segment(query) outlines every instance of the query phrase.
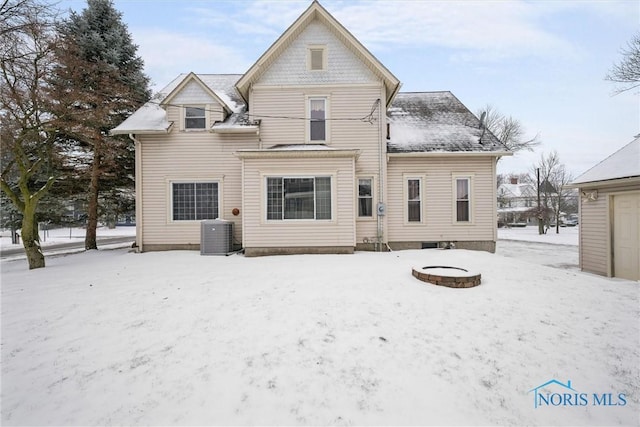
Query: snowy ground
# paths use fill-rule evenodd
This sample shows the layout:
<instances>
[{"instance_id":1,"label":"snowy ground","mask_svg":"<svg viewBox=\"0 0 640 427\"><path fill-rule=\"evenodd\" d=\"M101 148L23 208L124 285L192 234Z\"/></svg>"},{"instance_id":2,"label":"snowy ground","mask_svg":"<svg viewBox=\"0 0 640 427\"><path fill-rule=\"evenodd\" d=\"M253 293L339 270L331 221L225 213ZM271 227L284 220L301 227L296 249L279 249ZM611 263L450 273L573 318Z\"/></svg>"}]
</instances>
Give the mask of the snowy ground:
<instances>
[{"instance_id":1,"label":"snowy ground","mask_svg":"<svg viewBox=\"0 0 640 427\"><path fill-rule=\"evenodd\" d=\"M74 227L75 228L59 228L48 230L40 230L40 241L42 247L63 243L79 241L83 241L86 233L86 229ZM102 237L131 236L135 236L136 231L135 226L123 226L110 229L107 227L99 227L97 230L97 236ZM12 244L11 239L11 235L9 230L4 230L0 232L0 248L4 249L22 247L22 241L18 244Z\"/></svg>"},{"instance_id":2,"label":"snowy ground","mask_svg":"<svg viewBox=\"0 0 640 427\"><path fill-rule=\"evenodd\" d=\"M516 242L523 253L518 257L461 250L422 250L346 255L264 257L260 258L200 256L198 252L183 251L135 254L126 250L96 251L47 259L47 269L27 271L23 261L2 262L2 390L2 425L275 425L461 424L542 425L638 425L640 421L640 291L638 282L604 278L569 269L543 266L525 251L552 245ZM412 266L454 265L482 272L482 286L469 289L449 289L426 284L411 276ZM553 379L565 383L570 380L573 389L588 396L588 406L534 406L534 388ZM620 403L618 393L624 393L625 406L593 406L592 394L612 393L612 403ZM576 249L565 245L555 252L558 263L571 264L560 259ZM563 394L563 389L554 384L542 390ZM509 242L499 242L499 251L509 251Z\"/></svg>"},{"instance_id":3,"label":"snowy ground","mask_svg":"<svg viewBox=\"0 0 640 427\"><path fill-rule=\"evenodd\" d=\"M578 246L579 231L578 227L559 227L559 233L557 233L555 228L550 229L544 234L540 235L537 226L526 226L528 227L502 228L498 229L498 236L499 240L512 240L553 244L562 245L569 245Z\"/></svg>"}]
</instances>

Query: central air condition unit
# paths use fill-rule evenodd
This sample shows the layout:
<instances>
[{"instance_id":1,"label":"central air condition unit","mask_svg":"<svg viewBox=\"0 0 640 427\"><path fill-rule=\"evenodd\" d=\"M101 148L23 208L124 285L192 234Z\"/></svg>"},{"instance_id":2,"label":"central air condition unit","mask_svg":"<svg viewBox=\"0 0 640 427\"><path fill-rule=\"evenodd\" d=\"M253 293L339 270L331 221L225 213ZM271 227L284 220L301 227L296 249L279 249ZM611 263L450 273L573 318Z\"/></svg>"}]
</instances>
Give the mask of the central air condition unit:
<instances>
[{"instance_id":1,"label":"central air condition unit","mask_svg":"<svg viewBox=\"0 0 640 427\"><path fill-rule=\"evenodd\" d=\"M201 255L227 255L233 251L233 222L225 220L217 219L215 220L205 220L201 222L201 240L200 245L201 251Z\"/></svg>"}]
</instances>

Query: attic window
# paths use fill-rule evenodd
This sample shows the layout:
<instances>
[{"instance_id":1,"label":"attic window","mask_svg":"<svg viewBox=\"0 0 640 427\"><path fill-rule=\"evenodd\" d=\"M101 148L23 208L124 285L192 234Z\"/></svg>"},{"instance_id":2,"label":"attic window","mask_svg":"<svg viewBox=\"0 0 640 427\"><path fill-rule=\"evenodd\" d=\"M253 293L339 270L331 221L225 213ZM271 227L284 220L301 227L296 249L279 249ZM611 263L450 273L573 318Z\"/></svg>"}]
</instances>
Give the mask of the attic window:
<instances>
[{"instance_id":1,"label":"attic window","mask_svg":"<svg viewBox=\"0 0 640 427\"><path fill-rule=\"evenodd\" d=\"M311 46L308 50L308 66L309 70L316 71L326 70L326 47L322 46Z\"/></svg>"},{"instance_id":2,"label":"attic window","mask_svg":"<svg viewBox=\"0 0 640 427\"><path fill-rule=\"evenodd\" d=\"M185 112L185 129L205 129L206 125L205 107L186 107Z\"/></svg>"}]
</instances>

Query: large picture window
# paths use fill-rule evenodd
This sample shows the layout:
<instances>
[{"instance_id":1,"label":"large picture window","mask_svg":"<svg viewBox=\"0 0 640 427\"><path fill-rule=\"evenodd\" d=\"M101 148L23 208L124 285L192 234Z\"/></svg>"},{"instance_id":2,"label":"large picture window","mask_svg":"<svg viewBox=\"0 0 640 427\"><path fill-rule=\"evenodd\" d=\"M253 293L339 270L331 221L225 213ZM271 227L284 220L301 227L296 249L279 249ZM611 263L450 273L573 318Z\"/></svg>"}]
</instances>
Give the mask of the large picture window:
<instances>
[{"instance_id":1,"label":"large picture window","mask_svg":"<svg viewBox=\"0 0 640 427\"><path fill-rule=\"evenodd\" d=\"M201 183L172 183L172 220L177 221L216 219L219 215L218 188L218 183L212 182L205 182Z\"/></svg>"},{"instance_id":2,"label":"large picture window","mask_svg":"<svg viewBox=\"0 0 640 427\"><path fill-rule=\"evenodd\" d=\"M294 178L276 177L268 177L266 182L267 190L267 220L305 219L318 220L331 220L331 177L298 177Z\"/></svg>"},{"instance_id":3,"label":"large picture window","mask_svg":"<svg viewBox=\"0 0 640 427\"><path fill-rule=\"evenodd\" d=\"M311 98L309 101L310 120L309 137L311 141L326 141L326 98Z\"/></svg>"},{"instance_id":4,"label":"large picture window","mask_svg":"<svg viewBox=\"0 0 640 427\"><path fill-rule=\"evenodd\" d=\"M470 178L456 178L456 222L470 222Z\"/></svg>"},{"instance_id":5,"label":"large picture window","mask_svg":"<svg viewBox=\"0 0 640 427\"><path fill-rule=\"evenodd\" d=\"M411 178L407 180L407 218L408 222L421 222L421 180L418 178Z\"/></svg>"},{"instance_id":6,"label":"large picture window","mask_svg":"<svg viewBox=\"0 0 640 427\"><path fill-rule=\"evenodd\" d=\"M372 178L362 178L358 180L358 217L373 217L373 212L372 207L373 207Z\"/></svg>"},{"instance_id":7,"label":"large picture window","mask_svg":"<svg viewBox=\"0 0 640 427\"><path fill-rule=\"evenodd\" d=\"M185 112L185 129L205 129L206 125L205 107L186 107Z\"/></svg>"}]
</instances>

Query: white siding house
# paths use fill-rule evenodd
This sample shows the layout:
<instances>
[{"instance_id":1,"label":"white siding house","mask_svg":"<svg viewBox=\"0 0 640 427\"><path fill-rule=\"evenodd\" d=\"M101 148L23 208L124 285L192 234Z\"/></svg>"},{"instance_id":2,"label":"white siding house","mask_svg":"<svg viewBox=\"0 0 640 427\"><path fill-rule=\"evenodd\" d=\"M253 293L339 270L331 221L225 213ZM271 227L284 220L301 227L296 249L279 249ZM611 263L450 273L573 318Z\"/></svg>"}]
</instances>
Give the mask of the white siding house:
<instances>
[{"instance_id":1,"label":"white siding house","mask_svg":"<svg viewBox=\"0 0 640 427\"><path fill-rule=\"evenodd\" d=\"M451 92L399 93L400 81L316 1L274 42L249 70L240 75L184 74L172 81L159 95L111 132L130 135L136 146L136 196L137 246L140 251L199 248L201 220L220 218L233 222L235 248L243 248L247 255L291 253L350 253L357 249L419 248L456 242L458 247L494 251L496 238L496 164L498 157L511 154Z\"/></svg>"}]
</instances>

